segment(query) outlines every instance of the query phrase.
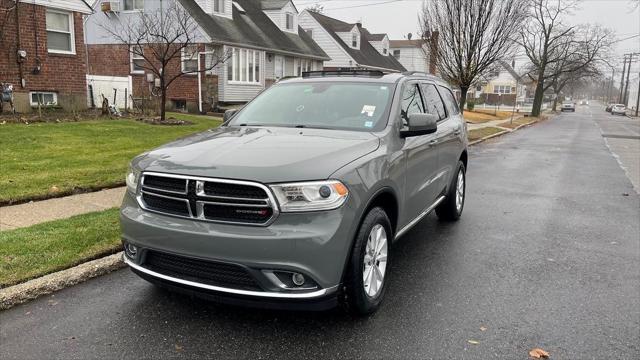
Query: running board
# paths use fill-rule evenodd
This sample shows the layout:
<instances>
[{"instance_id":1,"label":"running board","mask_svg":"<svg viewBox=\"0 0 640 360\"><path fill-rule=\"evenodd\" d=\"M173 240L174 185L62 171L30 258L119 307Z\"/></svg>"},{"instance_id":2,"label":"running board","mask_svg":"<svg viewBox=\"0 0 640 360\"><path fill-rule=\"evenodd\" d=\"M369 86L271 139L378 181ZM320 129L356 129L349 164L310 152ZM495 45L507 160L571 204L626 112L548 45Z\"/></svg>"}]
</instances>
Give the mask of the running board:
<instances>
[{"instance_id":1,"label":"running board","mask_svg":"<svg viewBox=\"0 0 640 360\"><path fill-rule=\"evenodd\" d=\"M395 238L396 239L400 238L403 235L414 226L421 220L438 206L445 198L445 196L440 196L434 203L409 223L396 233Z\"/></svg>"}]
</instances>

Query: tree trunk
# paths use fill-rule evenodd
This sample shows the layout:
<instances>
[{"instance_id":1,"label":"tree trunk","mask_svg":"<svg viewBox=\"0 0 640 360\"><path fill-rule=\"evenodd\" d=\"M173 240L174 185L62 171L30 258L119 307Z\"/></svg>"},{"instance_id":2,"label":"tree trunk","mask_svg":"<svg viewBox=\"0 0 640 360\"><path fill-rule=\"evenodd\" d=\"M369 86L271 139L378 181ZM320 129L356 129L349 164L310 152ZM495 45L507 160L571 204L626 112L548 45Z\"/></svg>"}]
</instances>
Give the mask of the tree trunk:
<instances>
[{"instance_id":1,"label":"tree trunk","mask_svg":"<svg viewBox=\"0 0 640 360\"><path fill-rule=\"evenodd\" d=\"M544 69L541 70L538 76L538 80L535 93L531 116L536 117L540 116L544 95Z\"/></svg>"},{"instance_id":2,"label":"tree trunk","mask_svg":"<svg viewBox=\"0 0 640 360\"><path fill-rule=\"evenodd\" d=\"M464 113L467 95L468 90L468 86L460 86L461 94L459 102L460 110L461 114L463 114Z\"/></svg>"},{"instance_id":3,"label":"tree trunk","mask_svg":"<svg viewBox=\"0 0 640 360\"><path fill-rule=\"evenodd\" d=\"M164 121L166 116L166 89L164 78L163 76L161 79L161 89L162 95L161 93L160 113L160 117L161 121Z\"/></svg>"},{"instance_id":4,"label":"tree trunk","mask_svg":"<svg viewBox=\"0 0 640 360\"><path fill-rule=\"evenodd\" d=\"M553 103L553 109L552 107L553 112L555 112L557 108L558 96L558 92L557 92L554 90L555 95Z\"/></svg>"}]
</instances>

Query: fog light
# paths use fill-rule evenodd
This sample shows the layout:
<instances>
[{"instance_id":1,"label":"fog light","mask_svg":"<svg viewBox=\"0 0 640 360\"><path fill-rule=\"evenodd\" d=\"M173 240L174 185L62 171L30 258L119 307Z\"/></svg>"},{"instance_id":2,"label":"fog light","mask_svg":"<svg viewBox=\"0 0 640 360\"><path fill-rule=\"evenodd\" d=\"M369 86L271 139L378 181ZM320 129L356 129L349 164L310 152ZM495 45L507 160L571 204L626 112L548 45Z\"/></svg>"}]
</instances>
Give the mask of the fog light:
<instances>
[{"instance_id":1,"label":"fog light","mask_svg":"<svg viewBox=\"0 0 640 360\"><path fill-rule=\"evenodd\" d=\"M303 275L299 273L293 273L292 278L292 282L297 286L301 286L305 283L305 279Z\"/></svg>"},{"instance_id":2,"label":"fog light","mask_svg":"<svg viewBox=\"0 0 640 360\"><path fill-rule=\"evenodd\" d=\"M132 258L136 256L137 252L137 247L134 245L126 243L124 247L126 255Z\"/></svg>"}]
</instances>

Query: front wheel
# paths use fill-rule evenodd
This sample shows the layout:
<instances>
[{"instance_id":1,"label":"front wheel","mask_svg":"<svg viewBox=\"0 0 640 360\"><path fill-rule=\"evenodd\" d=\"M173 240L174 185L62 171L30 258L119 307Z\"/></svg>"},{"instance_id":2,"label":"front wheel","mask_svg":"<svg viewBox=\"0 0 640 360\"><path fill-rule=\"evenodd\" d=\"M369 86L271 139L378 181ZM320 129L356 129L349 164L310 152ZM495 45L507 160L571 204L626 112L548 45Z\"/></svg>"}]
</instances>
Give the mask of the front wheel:
<instances>
[{"instance_id":1,"label":"front wheel","mask_svg":"<svg viewBox=\"0 0 640 360\"><path fill-rule=\"evenodd\" d=\"M439 219L445 221L457 221L461 216L464 206L466 191L466 170L463 162L459 161L451 183L445 199L436 208L436 213Z\"/></svg>"},{"instance_id":2,"label":"front wheel","mask_svg":"<svg viewBox=\"0 0 640 360\"><path fill-rule=\"evenodd\" d=\"M388 258L390 245L393 233L389 219L385 211L379 207L375 207L368 212L363 221L356 236L345 279L344 304L350 312L356 315L367 315L376 311L381 304L386 288L386 277L389 264Z\"/></svg>"}]
</instances>

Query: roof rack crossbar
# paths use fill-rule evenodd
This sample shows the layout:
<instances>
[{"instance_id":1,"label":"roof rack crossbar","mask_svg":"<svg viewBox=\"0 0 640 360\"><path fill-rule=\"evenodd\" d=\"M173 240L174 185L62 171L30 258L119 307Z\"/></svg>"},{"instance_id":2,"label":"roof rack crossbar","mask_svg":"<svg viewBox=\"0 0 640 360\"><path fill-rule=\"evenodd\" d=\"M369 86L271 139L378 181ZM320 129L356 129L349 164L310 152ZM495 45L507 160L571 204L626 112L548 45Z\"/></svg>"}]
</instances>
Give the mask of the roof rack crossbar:
<instances>
[{"instance_id":1,"label":"roof rack crossbar","mask_svg":"<svg viewBox=\"0 0 640 360\"><path fill-rule=\"evenodd\" d=\"M381 77L385 75L384 71L376 70L329 70L325 71L311 71L302 73L302 78L326 77L329 76L350 76L373 77Z\"/></svg>"}]
</instances>

